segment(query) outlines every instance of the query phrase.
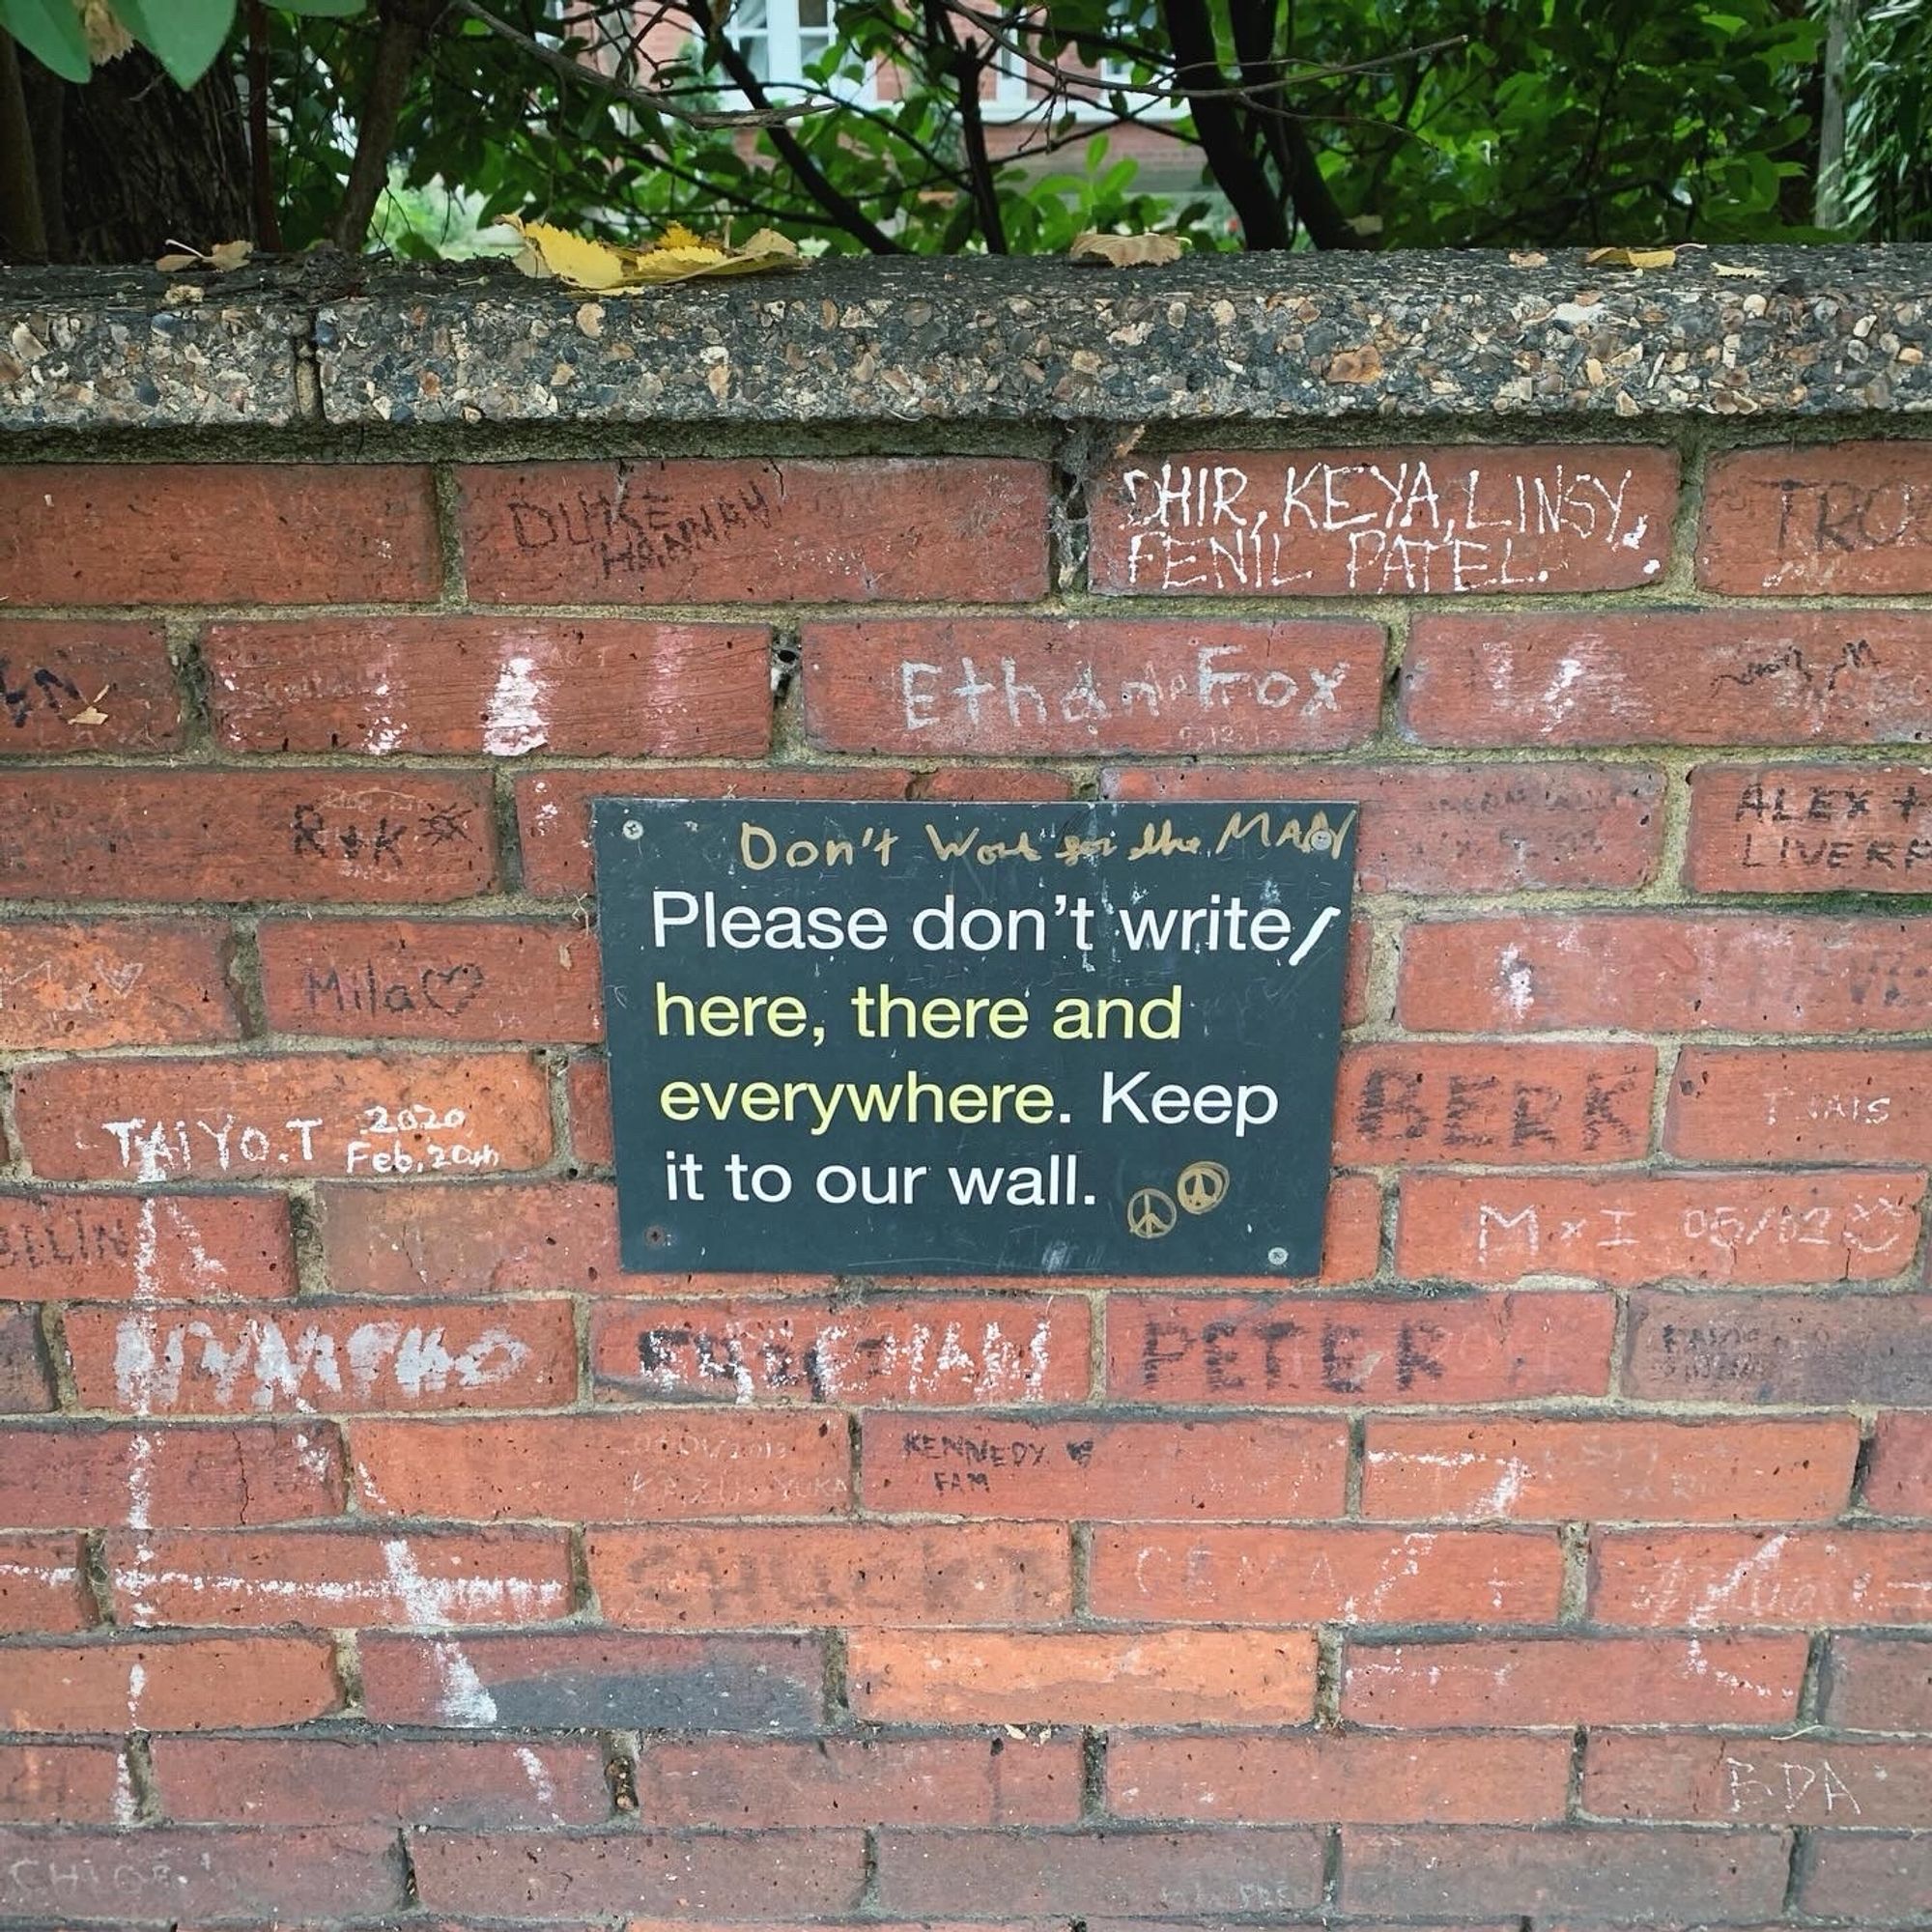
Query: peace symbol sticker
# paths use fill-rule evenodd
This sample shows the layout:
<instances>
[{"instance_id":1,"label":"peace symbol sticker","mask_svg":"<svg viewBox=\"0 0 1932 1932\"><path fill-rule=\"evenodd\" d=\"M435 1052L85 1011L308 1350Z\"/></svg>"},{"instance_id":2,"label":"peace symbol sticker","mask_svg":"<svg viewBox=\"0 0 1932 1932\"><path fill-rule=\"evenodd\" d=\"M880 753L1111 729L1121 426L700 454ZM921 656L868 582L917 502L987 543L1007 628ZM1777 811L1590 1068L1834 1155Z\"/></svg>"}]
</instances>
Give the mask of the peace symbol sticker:
<instances>
[{"instance_id":1,"label":"peace symbol sticker","mask_svg":"<svg viewBox=\"0 0 1932 1932\"><path fill-rule=\"evenodd\" d=\"M1126 1210L1126 1223L1129 1233L1142 1239L1158 1239L1170 1234L1178 1223L1178 1211L1174 1200L1162 1190L1152 1187L1142 1187L1129 1198Z\"/></svg>"},{"instance_id":2,"label":"peace symbol sticker","mask_svg":"<svg viewBox=\"0 0 1932 1932\"><path fill-rule=\"evenodd\" d=\"M1191 1163L1181 1171L1177 1180L1176 1193L1180 1208L1194 1216L1211 1212L1225 1199L1231 1179L1229 1170L1221 1163L1204 1160Z\"/></svg>"}]
</instances>

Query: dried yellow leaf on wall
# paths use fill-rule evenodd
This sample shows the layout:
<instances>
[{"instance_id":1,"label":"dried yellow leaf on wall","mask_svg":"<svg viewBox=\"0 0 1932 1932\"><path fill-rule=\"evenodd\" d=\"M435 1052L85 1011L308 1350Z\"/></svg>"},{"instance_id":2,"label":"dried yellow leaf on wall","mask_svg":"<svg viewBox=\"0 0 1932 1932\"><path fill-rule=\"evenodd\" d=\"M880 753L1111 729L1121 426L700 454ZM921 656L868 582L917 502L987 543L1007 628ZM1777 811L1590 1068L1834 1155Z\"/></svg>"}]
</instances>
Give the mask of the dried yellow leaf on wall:
<instances>
[{"instance_id":1,"label":"dried yellow leaf on wall","mask_svg":"<svg viewBox=\"0 0 1932 1932\"><path fill-rule=\"evenodd\" d=\"M1668 268L1675 266L1678 250L1667 246L1647 248L1628 247L1603 247L1589 251L1584 259L1588 265L1603 264L1643 270Z\"/></svg>"},{"instance_id":2,"label":"dried yellow leaf on wall","mask_svg":"<svg viewBox=\"0 0 1932 1932\"><path fill-rule=\"evenodd\" d=\"M1122 236L1088 231L1077 236L1066 252L1071 260L1102 263L1117 268L1164 264L1178 259L1183 253L1181 242L1174 236L1160 234Z\"/></svg>"},{"instance_id":3,"label":"dried yellow leaf on wall","mask_svg":"<svg viewBox=\"0 0 1932 1932\"><path fill-rule=\"evenodd\" d=\"M759 230L741 249L733 250L707 242L680 224L672 224L648 247L633 248L605 243L541 223L506 216L504 224L516 230L522 242L515 261L525 273L537 277L556 277L575 289L614 294L702 277L764 272L802 266L796 245L772 230Z\"/></svg>"}]
</instances>

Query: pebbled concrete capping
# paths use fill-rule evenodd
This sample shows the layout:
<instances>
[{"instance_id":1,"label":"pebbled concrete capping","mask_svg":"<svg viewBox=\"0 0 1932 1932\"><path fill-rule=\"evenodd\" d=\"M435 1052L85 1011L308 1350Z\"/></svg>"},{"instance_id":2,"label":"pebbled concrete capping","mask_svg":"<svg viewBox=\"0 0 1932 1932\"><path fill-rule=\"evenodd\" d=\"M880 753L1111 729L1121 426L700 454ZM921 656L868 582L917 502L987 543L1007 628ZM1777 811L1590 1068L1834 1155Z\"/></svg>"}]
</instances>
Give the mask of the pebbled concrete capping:
<instances>
[{"instance_id":1,"label":"pebbled concrete capping","mask_svg":"<svg viewBox=\"0 0 1932 1932\"><path fill-rule=\"evenodd\" d=\"M325 259L198 280L131 270L13 274L0 281L0 428L19 430L412 424L1006 424L1081 421L1282 423L1371 416L1402 422L1721 416L1837 417L1932 409L1932 248L1690 249L1664 272L1589 266L1573 250L1524 268L1504 254L1224 257L1118 273L1051 260L838 261L795 275L596 299L525 281L504 264L460 265L433 273Z\"/></svg>"}]
</instances>

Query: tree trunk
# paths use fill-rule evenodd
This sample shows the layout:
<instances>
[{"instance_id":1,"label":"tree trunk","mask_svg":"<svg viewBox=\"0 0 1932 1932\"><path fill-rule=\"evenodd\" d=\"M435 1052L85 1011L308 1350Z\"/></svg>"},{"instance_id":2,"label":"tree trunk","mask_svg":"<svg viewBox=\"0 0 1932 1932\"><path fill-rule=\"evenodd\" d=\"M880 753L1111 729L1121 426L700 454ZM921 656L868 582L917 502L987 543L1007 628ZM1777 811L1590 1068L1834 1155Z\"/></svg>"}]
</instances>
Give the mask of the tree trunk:
<instances>
[{"instance_id":1,"label":"tree trunk","mask_svg":"<svg viewBox=\"0 0 1932 1932\"><path fill-rule=\"evenodd\" d=\"M56 260L111 263L150 261L173 239L201 248L252 234L249 159L244 121L232 69L219 60L192 90L181 90L147 51L137 47L98 68L87 85L68 84L23 54L20 62L40 166L40 185L48 251Z\"/></svg>"}]
</instances>

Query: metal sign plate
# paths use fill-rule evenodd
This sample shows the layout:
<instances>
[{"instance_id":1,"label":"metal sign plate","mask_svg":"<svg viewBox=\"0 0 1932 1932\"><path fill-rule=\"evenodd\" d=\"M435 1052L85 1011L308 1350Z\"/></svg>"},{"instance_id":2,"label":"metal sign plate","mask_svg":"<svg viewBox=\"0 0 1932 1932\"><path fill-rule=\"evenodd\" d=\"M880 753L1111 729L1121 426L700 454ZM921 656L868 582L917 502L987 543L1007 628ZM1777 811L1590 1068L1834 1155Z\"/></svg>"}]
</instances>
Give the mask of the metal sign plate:
<instances>
[{"instance_id":1,"label":"metal sign plate","mask_svg":"<svg viewBox=\"0 0 1932 1932\"><path fill-rule=\"evenodd\" d=\"M1321 1259L1357 813L1350 803L952 805L597 800L594 828L623 1264L631 1271L1142 1276L1314 1274Z\"/></svg>"}]
</instances>

